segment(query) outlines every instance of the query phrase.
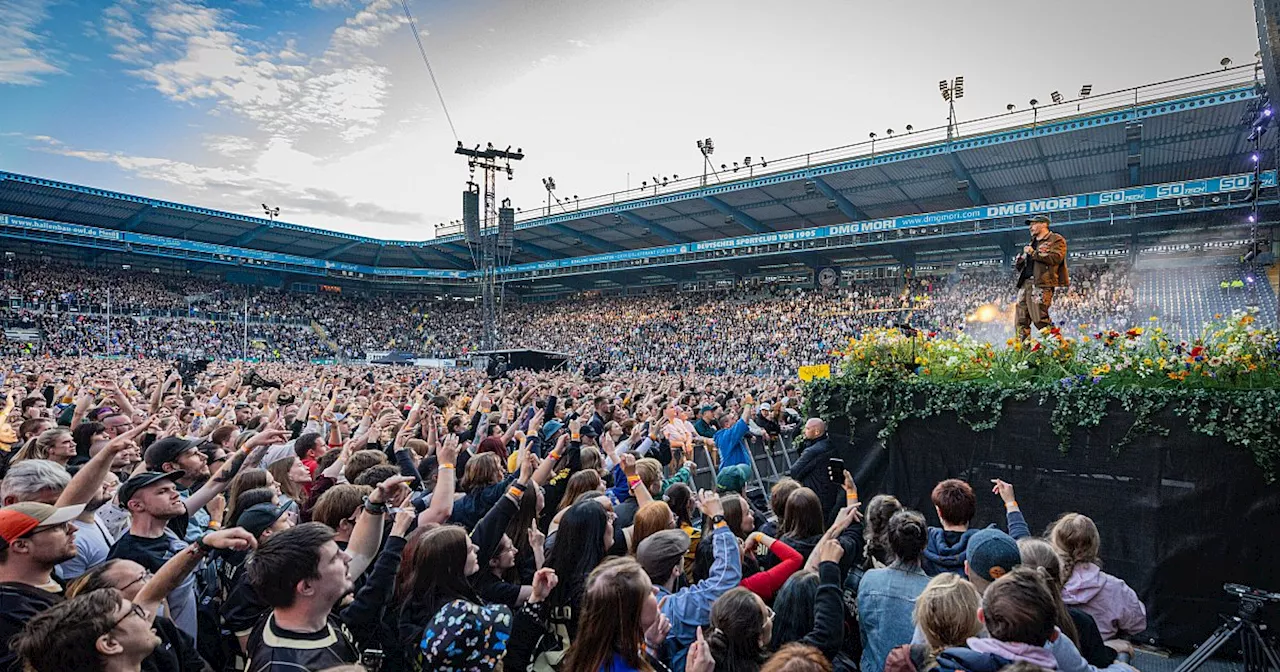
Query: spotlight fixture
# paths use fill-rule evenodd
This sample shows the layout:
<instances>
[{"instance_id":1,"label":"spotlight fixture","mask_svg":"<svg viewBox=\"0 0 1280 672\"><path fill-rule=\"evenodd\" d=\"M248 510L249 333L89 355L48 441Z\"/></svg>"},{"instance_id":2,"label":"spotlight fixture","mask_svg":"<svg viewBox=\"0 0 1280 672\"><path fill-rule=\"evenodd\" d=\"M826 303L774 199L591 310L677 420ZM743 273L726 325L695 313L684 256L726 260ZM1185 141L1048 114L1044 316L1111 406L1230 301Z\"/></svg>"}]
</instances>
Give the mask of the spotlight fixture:
<instances>
[{"instance_id":1,"label":"spotlight fixture","mask_svg":"<svg viewBox=\"0 0 1280 672\"><path fill-rule=\"evenodd\" d=\"M1080 97L1089 97L1092 92L1092 88L1093 88L1091 84L1083 85L1080 91Z\"/></svg>"},{"instance_id":2,"label":"spotlight fixture","mask_svg":"<svg viewBox=\"0 0 1280 672\"><path fill-rule=\"evenodd\" d=\"M817 191L816 182L809 180L804 182L804 190L807 195L814 195Z\"/></svg>"},{"instance_id":3,"label":"spotlight fixture","mask_svg":"<svg viewBox=\"0 0 1280 672\"><path fill-rule=\"evenodd\" d=\"M907 124L905 128L908 133L909 133L913 132L914 128L912 124Z\"/></svg>"},{"instance_id":4,"label":"spotlight fixture","mask_svg":"<svg viewBox=\"0 0 1280 672\"><path fill-rule=\"evenodd\" d=\"M887 136L892 137L893 133L894 135L894 130L891 128L886 130L886 132Z\"/></svg>"},{"instance_id":5,"label":"spotlight fixture","mask_svg":"<svg viewBox=\"0 0 1280 672\"><path fill-rule=\"evenodd\" d=\"M270 221L274 221L278 217L280 213L280 208L278 207L273 208L264 203L262 206L264 212Z\"/></svg>"},{"instance_id":6,"label":"spotlight fixture","mask_svg":"<svg viewBox=\"0 0 1280 672\"><path fill-rule=\"evenodd\" d=\"M1058 104L1062 102L1063 97L1059 91L1054 91L1050 94L1052 100L1054 104Z\"/></svg>"},{"instance_id":7,"label":"spotlight fixture","mask_svg":"<svg viewBox=\"0 0 1280 672\"><path fill-rule=\"evenodd\" d=\"M1228 57L1225 57L1220 60L1219 64L1226 70L1232 63L1232 59Z\"/></svg>"},{"instance_id":8,"label":"spotlight fixture","mask_svg":"<svg viewBox=\"0 0 1280 672\"><path fill-rule=\"evenodd\" d=\"M1038 106L1039 102L1038 100L1033 98L1029 101L1029 105L1034 108Z\"/></svg>"},{"instance_id":9,"label":"spotlight fixture","mask_svg":"<svg viewBox=\"0 0 1280 672\"><path fill-rule=\"evenodd\" d=\"M869 135L869 136L871 139L875 139L877 136L878 135L874 132L870 132Z\"/></svg>"},{"instance_id":10,"label":"spotlight fixture","mask_svg":"<svg viewBox=\"0 0 1280 672\"><path fill-rule=\"evenodd\" d=\"M1016 108L1017 107L1013 104L1011 103L1006 105L1007 112L1012 113Z\"/></svg>"}]
</instances>

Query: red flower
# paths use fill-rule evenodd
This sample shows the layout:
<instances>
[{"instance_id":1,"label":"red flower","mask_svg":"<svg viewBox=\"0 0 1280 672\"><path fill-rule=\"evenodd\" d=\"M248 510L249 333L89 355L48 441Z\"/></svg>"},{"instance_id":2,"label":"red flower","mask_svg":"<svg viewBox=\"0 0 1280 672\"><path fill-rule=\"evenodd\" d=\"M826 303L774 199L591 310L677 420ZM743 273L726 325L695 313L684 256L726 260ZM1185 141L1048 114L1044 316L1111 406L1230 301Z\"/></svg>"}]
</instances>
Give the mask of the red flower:
<instances>
[{"instance_id":1,"label":"red flower","mask_svg":"<svg viewBox=\"0 0 1280 672\"><path fill-rule=\"evenodd\" d=\"M1035 342L1031 348L1030 350L1031 352L1035 352L1041 349L1042 346L1040 342Z\"/></svg>"},{"instance_id":2,"label":"red flower","mask_svg":"<svg viewBox=\"0 0 1280 672\"><path fill-rule=\"evenodd\" d=\"M1201 346L1194 346L1190 352L1190 357L1195 357L1199 356L1204 353L1204 348Z\"/></svg>"}]
</instances>

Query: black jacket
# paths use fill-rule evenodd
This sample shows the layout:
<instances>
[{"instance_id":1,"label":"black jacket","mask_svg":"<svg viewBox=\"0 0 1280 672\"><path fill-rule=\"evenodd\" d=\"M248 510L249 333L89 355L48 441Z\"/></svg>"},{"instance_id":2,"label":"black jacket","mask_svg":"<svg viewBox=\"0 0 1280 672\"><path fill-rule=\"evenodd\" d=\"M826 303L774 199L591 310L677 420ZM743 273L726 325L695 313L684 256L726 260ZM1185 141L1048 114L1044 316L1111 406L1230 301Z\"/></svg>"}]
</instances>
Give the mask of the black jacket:
<instances>
[{"instance_id":1,"label":"black jacket","mask_svg":"<svg viewBox=\"0 0 1280 672\"><path fill-rule=\"evenodd\" d=\"M830 459L837 455L826 433L803 448L798 459L791 469L791 477L815 492L823 506L825 523L829 526L841 505L840 496L840 487L832 481L829 468Z\"/></svg>"}]
</instances>

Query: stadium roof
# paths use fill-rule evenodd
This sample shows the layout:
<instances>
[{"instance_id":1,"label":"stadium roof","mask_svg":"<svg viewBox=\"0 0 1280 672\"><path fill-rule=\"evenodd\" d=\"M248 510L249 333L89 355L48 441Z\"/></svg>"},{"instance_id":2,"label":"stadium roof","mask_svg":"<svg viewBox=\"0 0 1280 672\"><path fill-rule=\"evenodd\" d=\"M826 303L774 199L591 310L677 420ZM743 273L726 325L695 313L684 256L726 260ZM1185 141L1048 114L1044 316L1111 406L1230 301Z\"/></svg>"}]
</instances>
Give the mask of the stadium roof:
<instances>
[{"instance_id":1,"label":"stadium roof","mask_svg":"<svg viewBox=\"0 0 1280 672\"><path fill-rule=\"evenodd\" d=\"M940 128L897 133L857 144L724 171L656 186L577 201L549 213L524 212L518 218L513 265L884 218L1242 173L1251 170L1245 139L1262 100L1259 69L1249 65L1107 94L1096 95ZM215 249L219 245L316 260L319 275L339 269L438 269L452 273L471 268L471 258L459 234L442 230L438 239L423 241L378 240L0 171L0 213L105 230L93 244L154 245L153 254L164 255L163 237ZM25 237L20 223L0 229L0 236ZM234 255L221 255L211 263L236 263ZM59 231L50 243L76 234Z\"/></svg>"}]
</instances>

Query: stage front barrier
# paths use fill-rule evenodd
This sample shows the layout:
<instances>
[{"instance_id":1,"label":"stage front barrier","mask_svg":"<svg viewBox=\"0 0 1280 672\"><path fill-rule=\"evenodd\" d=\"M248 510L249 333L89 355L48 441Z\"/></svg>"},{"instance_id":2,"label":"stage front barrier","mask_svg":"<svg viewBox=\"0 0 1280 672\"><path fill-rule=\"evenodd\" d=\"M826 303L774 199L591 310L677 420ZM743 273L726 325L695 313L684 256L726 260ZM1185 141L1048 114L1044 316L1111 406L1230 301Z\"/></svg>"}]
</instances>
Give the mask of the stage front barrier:
<instances>
[{"instance_id":1,"label":"stage front barrier","mask_svg":"<svg viewBox=\"0 0 1280 672\"><path fill-rule=\"evenodd\" d=\"M1015 484L1017 500L1034 534L1040 534L1063 512L1080 512L1094 519L1101 533L1102 569L1127 581L1147 607L1148 630L1139 640L1187 651L1210 635L1219 623L1218 613L1235 614L1238 605L1222 591L1224 582L1235 582L1273 591L1280 590L1280 485L1268 482L1250 454L1217 438L1190 431L1183 419L1165 411L1154 419L1170 429L1168 435L1144 434L1118 451L1112 449L1135 422L1132 415L1115 406L1098 428L1076 429L1067 453L1059 452L1059 441L1050 428L1052 401L1042 406L1034 400L1006 403L995 429L975 433L952 413L904 421L885 443L875 438L881 427L853 422L846 416L829 418L831 435L841 447L847 468L853 473L864 503L879 493L892 494L937 524L929 493L937 482L950 477L968 480L979 497L975 526L995 523L1005 529L1003 502L990 492L990 479L1000 478ZM1272 628L1280 624L1273 613Z\"/></svg>"}]
</instances>

